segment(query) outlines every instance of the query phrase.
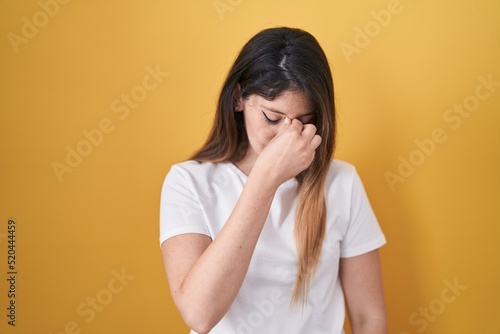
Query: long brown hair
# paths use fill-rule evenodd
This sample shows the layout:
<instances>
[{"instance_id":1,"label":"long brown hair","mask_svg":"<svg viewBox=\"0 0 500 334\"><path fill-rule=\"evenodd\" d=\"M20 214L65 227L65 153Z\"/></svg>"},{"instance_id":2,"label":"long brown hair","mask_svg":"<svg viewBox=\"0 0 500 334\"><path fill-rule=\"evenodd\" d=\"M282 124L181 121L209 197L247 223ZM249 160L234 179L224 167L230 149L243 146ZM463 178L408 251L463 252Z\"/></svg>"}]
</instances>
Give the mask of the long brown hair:
<instances>
[{"instance_id":1,"label":"long brown hair","mask_svg":"<svg viewBox=\"0 0 500 334\"><path fill-rule=\"evenodd\" d=\"M213 127L205 144L191 159L206 162L238 161L242 159L248 147L248 140L241 111L235 112L238 95L238 84L242 98L246 99L253 94L257 94L269 100L273 99L288 90L298 90L306 94L315 112L314 123L317 128L317 133L322 139L311 165L297 176L299 198L295 214L295 234L298 262L298 273L292 300L293 305L301 298L307 299L311 278L315 272L319 262L326 223L326 210L324 186L335 144L335 112L332 75L325 55L316 39L308 32L294 28L283 27L263 30L250 39L240 52L229 72L225 81L219 98Z\"/></svg>"}]
</instances>

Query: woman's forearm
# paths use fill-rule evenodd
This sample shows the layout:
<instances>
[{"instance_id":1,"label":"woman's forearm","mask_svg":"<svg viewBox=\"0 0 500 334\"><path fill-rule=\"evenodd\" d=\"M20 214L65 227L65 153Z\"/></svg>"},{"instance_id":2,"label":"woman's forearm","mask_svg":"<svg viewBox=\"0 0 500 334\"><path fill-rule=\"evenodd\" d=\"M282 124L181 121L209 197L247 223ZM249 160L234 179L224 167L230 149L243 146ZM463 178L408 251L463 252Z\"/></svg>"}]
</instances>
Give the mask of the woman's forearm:
<instances>
[{"instance_id":1,"label":"woman's forearm","mask_svg":"<svg viewBox=\"0 0 500 334\"><path fill-rule=\"evenodd\" d=\"M231 305L239 291L245 277L257 242L269 212L276 188L272 186L264 186L264 176L256 172L250 174L234 209L221 231L190 269L179 288L177 299L179 308L187 323L200 333L207 332L220 321Z\"/></svg>"},{"instance_id":2,"label":"woman's forearm","mask_svg":"<svg viewBox=\"0 0 500 334\"><path fill-rule=\"evenodd\" d=\"M351 324L352 334L387 334L387 327L385 319L371 319L373 320L368 320L358 324Z\"/></svg>"}]
</instances>

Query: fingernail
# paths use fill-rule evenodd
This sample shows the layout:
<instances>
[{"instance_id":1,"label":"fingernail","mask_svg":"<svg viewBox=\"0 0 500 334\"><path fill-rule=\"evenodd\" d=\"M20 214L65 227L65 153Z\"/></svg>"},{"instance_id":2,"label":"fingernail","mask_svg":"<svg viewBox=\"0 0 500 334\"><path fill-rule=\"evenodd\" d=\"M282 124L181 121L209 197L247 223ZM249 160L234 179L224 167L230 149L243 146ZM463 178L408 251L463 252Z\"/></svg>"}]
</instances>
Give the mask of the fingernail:
<instances>
[{"instance_id":1,"label":"fingernail","mask_svg":"<svg viewBox=\"0 0 500 334\"><path fill-rule=\"evenodd\" d=\"M287 125L288 125L288 124L290 121L291 120L287 117L285 117L285 119L284 124Z\"/></svg>"}]
</instances>

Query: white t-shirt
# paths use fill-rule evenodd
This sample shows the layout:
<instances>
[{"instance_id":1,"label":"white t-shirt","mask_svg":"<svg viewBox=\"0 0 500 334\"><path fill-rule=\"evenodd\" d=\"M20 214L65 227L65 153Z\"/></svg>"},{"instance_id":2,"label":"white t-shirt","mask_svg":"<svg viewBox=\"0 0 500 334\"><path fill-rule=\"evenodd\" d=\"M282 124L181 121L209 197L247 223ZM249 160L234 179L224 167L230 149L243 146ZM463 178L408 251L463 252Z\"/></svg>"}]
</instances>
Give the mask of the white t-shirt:
<instances>
[{"instance_id":1,"label":"white t-shirt","mask_svg":"<svg viewBox=\"0 0 500 334\"><path fill-rule=\"evenodd\" d=\"M297 199L296 180L292 179L282 184L275 194L270 211L254 252L246 277L234 302L222 320L212 329L211 334L274 334L278 333L295 334L342 334L345 316L344 297L338 276L339 258L356 256L378 248L386 242L354 166L339 160L333 160L326 181L327 220L325 238L317 271L312 280L307 303L303 309L301 299L294 308L290 308L290 302L296 280L297 260L294 233L294 217ZM204 234L214 239L222 229L234 207L248 177L232 163L200 163L193 161L187 161L173 166L166 177L162 190L160 214L160 243L173 236L186 233L197 233Z\"/></svg>"}]
</instances>

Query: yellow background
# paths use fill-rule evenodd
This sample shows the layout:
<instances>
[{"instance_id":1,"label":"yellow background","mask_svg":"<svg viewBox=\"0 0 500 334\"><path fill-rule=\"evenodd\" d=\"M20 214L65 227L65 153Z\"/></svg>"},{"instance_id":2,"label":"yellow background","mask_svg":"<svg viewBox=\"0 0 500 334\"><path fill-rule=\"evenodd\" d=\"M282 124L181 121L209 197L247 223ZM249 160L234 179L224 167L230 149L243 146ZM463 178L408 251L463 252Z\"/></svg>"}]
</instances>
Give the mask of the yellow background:
<instances>
[{"instance_id":1,"label":"yellow background","mask_svg":"<svg viewBox=\"0 0 500 334\"><path fill-rule=\"evenodd\" d=\"M388 23L377 26L374 14L392 7L391 1L214 1L210 0L146 1L73 1L51 8L53 16L44 21L41 5L53 0L0 1L0 102L0 333L188 333L169 296L158 241L158 218L160 187L170 165L185 159L203 143L212 122L215 102L223 79L238 50L252 35L264 28L285 25L303 28L315 35L328 55L334 74L339 124L337 157L356 164L389 243L381 250L390 333L500 333L499 151L500 89L498 85L456 129L443 118L453 105L470 101L482 77L500 83L500 1L402 0ZM11 218L17 223L17 327L7 326L7 221ZM429 139L434 128L441 128L447 138L420 162L418 152L412 156L422 164L391 189L384 174L398 172L400 155L406 159L418 148L414 141ZM71 172L62 173L60 182L53 168L54 162L66 165L67 145L73 149L86 138L81 131L96 129L103 120L112 127ZM140 93L148 68L168 73L127 116L115 112L111 104L123 94ZM33 15L40 26L36 34L15 47L8 36L22 36L26 20L33 22ZM442 293L451 298L445 281L463 286L452 302L443 302ZM97 297L108 304L98 307L91 320L89 301ZM372 36L363 44L356 35L368 27ZM125 285L112 277L123 270L129 276ZM358 42L358 52L346 56L341 45L355 47ZM418 313L431 307L428 319Z\"/></svg>"}]
</instances>

